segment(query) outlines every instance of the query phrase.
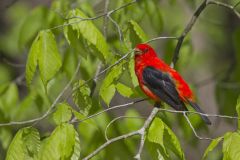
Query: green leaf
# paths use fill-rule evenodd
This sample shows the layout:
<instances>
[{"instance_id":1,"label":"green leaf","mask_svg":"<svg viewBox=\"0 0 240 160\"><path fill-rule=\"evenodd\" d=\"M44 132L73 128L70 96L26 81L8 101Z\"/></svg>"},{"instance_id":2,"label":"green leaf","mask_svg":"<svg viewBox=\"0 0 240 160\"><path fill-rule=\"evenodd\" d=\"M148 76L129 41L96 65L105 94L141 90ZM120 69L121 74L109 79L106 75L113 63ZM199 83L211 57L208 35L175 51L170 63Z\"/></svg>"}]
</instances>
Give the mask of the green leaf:
<instances>
[{"instance_id":1,"label":"green leaf","mask_svg":"<svg viewBox=\"0 0 240 160\"><path fill-rule=\"evenodd\" d=\"M239 133L235 132L233 133L229 132L224 135L223 147L222 152L223 150L223 160L235 160L240 159L240 137Z\"/></svg>"},{"instance_id":2,"label":"green leaf","mask_svg":"<svg viewBox=\"0 0 240 160\"><path fill-rule=\"evenodd\" d=\"M28 86L30 86L31 83L33 79L35 72L36 72L38 57L40 53L40 46L39 39L39 35L38 35L33 42L31 47L29 53L27 60L26 67L26 81Z\"/></svg>"},{"instance_id":3,"label":"green leaf","mask_svg":"<svg viewBox=\"0 0 240 160\"><path fill-rule=\"evenodd\" d=\"M30 50L27 62L26 71L26 76L27 84L30 85L34 75L35 74L37 65L39 66L40 73L41 79L42 79L45 86L45 88L49 80L51 80L60 68L62 64L60 55L58 51L56 42L54 36L50 30L42 30L38 35L34 41Z\"/></svg>"},{"instance_id":4,"label":"green leaf","mask_svg":"<svg viewBox=\"0 0 240 160\"><path fill-rule=\"evenodd\" d=\"M116 88L119 93L123 96L127 97L131 97L134 96L134 90L131 88L121 83L117 83Z\"/></svg>"},{"instance_id":5,"label":"green leaf","mask_svg":"<svg viewBox=\"0 0 240 160\"><path fill-rule=\"evenodd\" d=\"M7 152L6 160L21 160L32 159L32 160L37 158L37 156L40 146L40 137L38 132L35 128L29 127L25 127L27 128L20 129L15 136L10 145Z\"/></svg>"},{"instance_id":6,"label":"green leaf","mask_svg":"<svg viewBox=\"0 0 240 160\"><path fill-rule=\"evenodd\" d=\"M84 20L80 21L80 18L70 18L71 17L75 17L88 18L83 12L78 9L77 9L70 11L68 15L69 20L68 21L71 25L72 29L78 33L78 39L80 36L82 37L87 41L89 46L96 51L94 52L101 60L106 61L108 60L111 55L109 51L108 45L103 35L102 34L93 23L92 21Z\"/></svg>"},{"instance_id":7,"label":"green leaf","mask_svg":"<svg viewBox=\"0 0 240 160\"><path fill-rule=\"evenodd\" d=\"M176 136L173 132L160 118L156 117L153 121L149 129L148 128L147 139L150 143L149 144L149 148L152 154L153 153L156 157L156 155L162 157L169 157L168 150L170 150L180 159L185 159L184 156L184 154L181 148L181 146ZM155 152L154 149L154 145L155 147Z\"/></svg>"},{"instance_id":8,"label":"green leaf","mask_svg":"<svg viewBox=\"0 0 240 160\"><path fill-rule=\"evenodd\" d=\"M80 111L83 115L87 116L92 106L92 101L90 97L90 95L91 91L89 87L85 82L86 81L80 80L76 83L75 83L74 87L73 98L76 105L80 108ZM79 87L80 86L82 87Z\"/></svg>"},{"instance_id":9,"label":"green leaf","mask_svg":"<svg viewBox=\"0 0 240 160\"><path fill-rule=\"evenodd\" d=\"M71 157L71 160L79 160L81 151L80 142L79 136L76 130L75 132L75 142L74 149L73 153Z\"/></svg>"},{"instance_id":10,"label":"green leaf","mask_svg":"<svg viewBox=\"0 0 240 160\"><path fill-rule=\"evenodd\" d=\"M164 124L160 118L155 118L151 124L148 130L147 137L149 141L155 143L160 144L165 150L163 140L164 128Z\"/></svg>"},{"instance_id":11,"label":"green leaf","mask_svg":"<svg viewBox=\"0 0 240 160\"><path fill-rule=\"evenodd\" d=\"M131 80L134 87L137 87L139 85L138 80L135 73L134 66L134 58L131 58L128 65L128 70L130 74Z\"/></svg>"},{"instance_id":12,"label":"green leaf","mask_svg":"<svg viewBox=\"0 0 240 160\"><path fill-rule=\"evenodd\" d=\"M184 153L181 147L180 143L178 139L172 130L165 124L164 125L165 129L164 136L164 146L172 151L173 151L174 154L180 159L184 160L185 158Z\"/></svg>"},{"instance_id":13,"label":"green leaf","mask_svg":"<svg viewBox=\"0 0 240 160\"><path fill-rule=\"evenodd\" d=\"M39 71L40 69L40 75L45 85L47 85L48 81L54 77L54 76L60 68L62 64L60 55L58 51L56 42L54 36L51 31L47 30L46 30L39 32L39 41L40 45L39 49L40 49L38 57Z\"/></svg>"},{"instance_id":14,"label":"green leaf","mask_svg":"<svg viewBox=\"0 0 240 160\"><path fill-rule=\"evenodd\" d=\"M68 159L73 158L73 160L75 156L72 155L79 155L80 148L79 146L79 142L80 141L76 140L77 133L74 129L73 125L69 124L61 124L54 130L49 138L47 138L41 146L39 153L39 160L51 160Z\"/></svg>"},{"instance_id":15,"label":"green leaf","mask_svg":"<svg viewBox=\"0 0 240 160\"><path fill-rule=\"evenodd\" d=\"M128 33L130 42L131 43L131 47L133 48L138 44L144 42L146 42L148 39L147 35L144 32L141 28L137 23L138 22L132 21L134 20L130 20L129 23L129 27L130 33Z\"/></svg>"},{"instance_id":16,"label":"green leaf","mask_svg":"<svg viewBox=\"0 0 240 160\"><path fill-rule=\"evenodd\" d=\"M99 93L101 97L108 106L109 106L109 104L115 93L115 84L114 84L119 78L122 73L123 69L123 65L124 61L119 64L113 67L107 74L107 75L103 81L100 89L100 93Z\"/></svg>"},{"instance_id":17,"label":"green leaf","mask_svg":"<svg viewBox=\"0 0 240 160\"><path fill-rule=\"evenodd\" d=\"M67 122L71 119L72 115L71 107L66 103L61 103L56 106L57 109L55 113L54 111L53 118L56 124L60 124L66 122Z\"/></svg>"},{"instance_id":18,"label":"green leaf","mask_svg":"<svg viewBox=\"0 0 240 160\"><path fill-rule=\"evenodd\" d=\"M218 144L223 138L224 137L219 137L214 139L213 139L205 151L204 154L202 158L202 160L206 159L207 156L209 152L211 152Z\"/></svg>"},{"instance_id":19,"label":"green leaf","mask_svg":"<svg viewBox=\"0 0 240 160\"><path fill-rule=\"evenodd\" d=\"M240 95L237 100L236 110L237 112L239 118L240 116ZM240 130L240 119L238 119L238 130Z\"/></svg>"}]
</instances>

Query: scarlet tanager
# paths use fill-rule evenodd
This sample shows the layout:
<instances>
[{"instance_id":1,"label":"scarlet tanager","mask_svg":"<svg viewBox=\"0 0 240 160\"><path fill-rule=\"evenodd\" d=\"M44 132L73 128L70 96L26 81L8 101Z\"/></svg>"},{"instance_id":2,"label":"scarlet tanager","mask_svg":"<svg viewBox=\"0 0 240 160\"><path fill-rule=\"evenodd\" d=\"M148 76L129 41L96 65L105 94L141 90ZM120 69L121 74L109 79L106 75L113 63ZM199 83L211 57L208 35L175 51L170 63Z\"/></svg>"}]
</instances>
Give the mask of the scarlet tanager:
<instances>
[{"instance_id":1,"label":"scarlet tanager","mask_svg":"<svg viewBox=\"0 0 240 160\"><path fill-rule=\"evenodd\" d=\"M135 72L138 79L139 84L144 93L158 104L162 102L162 101L166 103L178 111L187 111L186 104L188 104L194 108L197 112L204 113L195 101L194 96L187 83L183 79L178 72L165 63L164 61L157 57L156 53L152 47L146 44L138 44L134 50L135 56ZM201 115L202 118L206 124L210 125L211 123L207 116Z\"/></svg>"}]
</instances>

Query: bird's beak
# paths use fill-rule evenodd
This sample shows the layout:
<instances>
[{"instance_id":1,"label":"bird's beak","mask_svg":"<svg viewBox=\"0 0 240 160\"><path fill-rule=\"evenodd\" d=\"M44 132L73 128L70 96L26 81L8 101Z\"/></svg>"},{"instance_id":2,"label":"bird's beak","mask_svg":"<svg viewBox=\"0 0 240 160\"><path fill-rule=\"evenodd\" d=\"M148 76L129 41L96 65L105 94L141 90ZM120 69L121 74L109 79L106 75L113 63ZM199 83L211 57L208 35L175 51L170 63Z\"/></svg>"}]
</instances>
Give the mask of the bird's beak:
<instances>
[{"instance_id":1,"label":"bird's beak","mask_svg":"<svg viewBox=\"0 0 240 160\"><path fill-rule=\"evenodd\" d=\"M140 49L136 48L134 48L134 54L141 54L142 52Z\"/></svg>"}]
</instances>

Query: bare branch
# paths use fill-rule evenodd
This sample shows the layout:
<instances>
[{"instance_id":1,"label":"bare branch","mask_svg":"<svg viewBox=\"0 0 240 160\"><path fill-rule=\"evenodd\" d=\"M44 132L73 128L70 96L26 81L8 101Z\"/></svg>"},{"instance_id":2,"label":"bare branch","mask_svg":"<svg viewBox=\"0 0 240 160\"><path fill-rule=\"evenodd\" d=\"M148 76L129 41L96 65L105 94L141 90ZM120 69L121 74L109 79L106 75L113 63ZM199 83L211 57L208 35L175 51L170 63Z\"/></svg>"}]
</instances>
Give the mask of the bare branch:
<instances>
[{"instance_id":1,"label":"bare branch","mask_svg":"<svg viewBox=\"0 0 240 160\"><path fill-rule=\"evenodd\" d=\"M172 113L181 113L179 114L188 113L202 115L204 116L211 117L223 118L228 119L234 119L239 120L240 118L239 118L236 116L221 115L217 114L209 114L203 113L192 111L180 111L168 109L161 108L158 110Z\"/></svg>"},{"instance_id":2,"label":"bare branch","mask_svg":"<svg viewBox=\"0 0 240 160\"><path fill-rule=\"evenodd\" d=\"M88 18L84 18L77 16L72 17L64 19L66 20L73 19L78 19L80 20L70 23L68 23L60 25L50 28L49 29L51 30L60 28L74 24L81 22L81 21L94 20L107 16L109 16L114 13L133 4L137 2L138 1L134 0L121 6L106 13L101 14L97 16Z\"/></svg>"},{"instance_id":3,"label":"bare branch","mask_svg":"<svg viewBox=\"0 0 240 160\"><path fill-rule=\"evenodd\" d=\"M159 110L159 108L155 107L154 107L151 113L148 118L145 122L143 126L139 131L139 133L141 136L141 138L139 148L137 153L134 158L138 160L141 160L141 155L144 145L145 139L145 135L146 131L149 127L152 121L158 112Z\"/></svg>"},{"instance_id":4,"label":"bare branch","mask_svg":"<svg viewBox=\"0 0 240 160\"><path fill-rule=\"evenodd\" d=\"M117 141L131 137L135 135L137 135L140 133L137 131L133 131L135 132L130 132L130 133L119 136L115 138L113 138L107 141L98 148L92 152L92 153L87 156L88 157L83 158L83 160L88 160L93 157L106 147L112 143L116 142Z\"/></svg>"},{"instance_id":5,"label":"bare branch","mask_svg":"<svg viewBox=\"0 0 240 160\"><path fill-rule=\"evenodd\" d=\"M203 0L201 4L198 6L189 22L182 33L178 39L178 42L174 52L174 55L173 55L171 67L174 68L174 66L176 63L178 59L180 50L182 45L183 41L188 33L189 32L190 32L193 26L201 13L205 8L207 5L207 0Z\"/></svg>"},{"instance_id":6,"label":"bare branch","mask_svg":"<svg viewBox=\"0 0 240 160\"><path fill-rule=\"evenodd\" d=\"M178 40L178 37L164 36L160 36L162 37L157 37L149 40L143 43L150 43L154 41L165 39L174 39Z\"/></svg>"},{"instance_id":7,"label":"bare branch","mask_svg":"<svg viewBox=\"0 0 240 160\"><path fill-rule=\"evenodd\" d=\"M70 122L71 123L80 123L89 119L97 116L104 113L109 111L112 110L113 110L125 107L138 103L147 100L145 99L142 99L135 101L124 104L114 106L101 111L87 117L85 119L79 120L76 119Z\"/></svg>"},{"instance_id":8,"label":"bare branch","mask_svg":"<svg viewBox=\"0 0 240 160\"><path fill-rule=\"evenodd\" d=\"M189 119L186 114L186 112L183 112L183 114L188 123L192 130L194 134L198 139L203 140L214 140L212 138L204 137L200 137L197 133L192 125L190 120Z\"/></svg>"},{"instance_id":9,"label":"bare branch","mask_svg":"<svg viewBox=\"0 0 240 160\"><path fill-rule=\"evenodd\" d=\"M240 13L235 9L238 4L239 3L240 3L239 1L235 6L229 5L225 3L213 0L208 0L207 5L214 4L212 5L217 5L228 9L233 11L233 12L240 20Z\"/></svg>"},{"instance_id":10,"label":"bare branch","mask_svg":"<svg viewBox=\"0 0 240 160\"><path fill-rule=\"evenodd\" d=\"M107 16L111 22L115 25L118 31L120 41L123 45L123 35L120 27L115 20L112 19L110 15Z\"/></svg>"},{"instance_id":11,"label":"bare branch","mask_svg":"<svg viewBox=\"0 0 240 160\"><path fill-rule=\"evenodd\" d=\"M106 37L107 40L107 31L108 21L108 17L106 16L104 17L103 28L103 33L104 37ZM105 0L104 9L104 14L107 14L109 6L109 0Z\"/></svg>"},{"instance_id":12,"label":"bare branch","mask_svg":"<svg viewBox=\"0 0 240 160\"><path fill-rule=\"evenodd\" d=\"M115 122L120 119L126 119L124 118L131 119L129 118L134 119L144 119L147 117L137 116L120 116L118 117L117 117L110 121L107 126L105 130L105 135L104 133L105 137L105 138L108 142L109 139L107 135L108 128Z\"/></svg>"},{"instance_id":13,"label":"bare branch","mask_svg":"<svg viewBox=\"0 0 240 160\"><path fill-rule=\"evenodd\" d=\"M115 138L113 138L109 140L108 140L102 145L95 150L87 156L84 158L82 159L84 160L88 160L93 157L106 147L112 143L116 142L117 141L131 137L135 135L141 135L141 138L140 146L137 154L135 157L136 158L140 158L140 154L141 154L144 143L144 138L142 138L143 137L145 136L145 130L148 128L156 114L157 114L158 110L158 108L154 107L151 113L145 122L142 128L136 131L131 132L127 134L122 135Z\"/></svg>"}]
</instances>

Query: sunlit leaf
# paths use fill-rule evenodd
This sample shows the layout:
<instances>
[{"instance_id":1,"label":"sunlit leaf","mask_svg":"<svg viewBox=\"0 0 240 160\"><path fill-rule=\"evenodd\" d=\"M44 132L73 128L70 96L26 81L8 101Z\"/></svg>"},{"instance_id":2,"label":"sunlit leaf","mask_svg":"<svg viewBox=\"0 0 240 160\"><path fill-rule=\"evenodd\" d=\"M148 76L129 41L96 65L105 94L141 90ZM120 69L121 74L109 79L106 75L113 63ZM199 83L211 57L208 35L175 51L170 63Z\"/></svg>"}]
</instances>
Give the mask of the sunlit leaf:
<instances>
[{"instance_id":1,"label":"sunlit leaf","mask_svg":"<svg viewBox=\"0 0 240 160\"><path fill-rule=\"evenodd\" d=\"M223 160L235 160L240 159L240 137L239 133L235 132L233 133L229 132L224 135L223 148L222 147L223 155Z\"/></svg>"},{"instance_id":2,"label":"sunlit leaf","mask_svg":"<svg viewBox=\"0 0 240 160\"><path fill-rule=\"evenodd\" d=\"M159 144L160 144L165 150L163 141L164 127L164 123L160 120L162 119L156 118L155 118L151 124L148 130L147 137L150 142L153 142Z\"/></svg>"},{"instance_id":3,"label":"sunlit leaf","mask_svg":"<svg viewBox=\"0 0 240 160\"><path fill-rule=\"evenodd\" d=\"M219 143L223 138L224 137L219 137L214 139L213 139L205 151L203 156L202 160L206 159L207 156L210 151L211 153L212 149L213 151L214 149Z\"/></svg>"},{"instance_id":4,"label":"sunlit leaf","mask_svg":"<svg viewBox=\"0 0 240 160\"><path fill-rule=\"evenodd\" d=\"M80 36L87 40L89 46L90 45L95 51L97 56L101 59L105 61L109 58L111 54L110 54L108 46L104 37L102 34L93 23L92 21L85 20L81 20L81 18L88 18L83 12L78 9L76 9L71 11L70 10L68 17L69 18L68 23L70 23L73 30L77 32L79 34L75 36L81 37ZM71 17L80 17L78 18L70 18Z\"/></svg>"},{"instance_id":5,"label":"sunlit leaf","mask_svg":"<svg viewBox=\"0 0 240 160\"><path fill-rule=\"evenodd\" d=\"M180 159L184 160L185 158L184 153L181 147L180 143L178 139L172 130L165 124L164 127L165 127L164 138L164 146L167 148L171 149L176 156Z\"/></svg>"},{"instance_id":6,"label":"sunlit leaf","mask_svg":"<svg viewBox=\"0 0 240 160\"><path fill-rule=\"evenodd\" d=\"M40 53L40 46L39 39L39 35L38 35L33 42L31 47L29 53L26 65L26 76L25 74L27 83L28 87L31 83L33 79L34 75L36 71L38 61L38 57Z\"/></svg>"},{"instance_id":7,"label":"sunlit leaf","mask_svg":"<svg viewBox=\"0 0 240 160\"><path fill-rule=\"evenodd\" d=\"M62 64L60 55L58 51L56 42L54 36L51 31L47 30L48 31L41 31L39 34L39 49L40 49L38 57L38 62L40 73L42 79L45 84L46 85L49 80L53 78L53 77L57 72L60 68Z\"/></svg>"},{"instance_id":8,"label":"sunlit leaf","mask_svg":"<svg viewBox=\"0 0 240 160\"><path fill-rule=\"evenodd\" d=\"M41 79L42 79L45 86L46 86L49 80L51 80L60 68L62 64L60 55L58 51L56 42L54 36L51 31L47 30L42 30L38 35L34 41L30 50L27 62L26 69L26 76L27 84L30 85L34 75L35 74L37 65L39 66L40 73Z\"/></svg>"},{"instance_id":9,"label":"sunlit leaf","mask_svg":"<svg viewBox=\"0 0 240 160\"><path fill-rule=\"evenodd\" d=\"M61 124L54 130L49 138L47 138L41 147L39 153L39 160L52 160L67 159L71 159L71 158L75 151L75 148L77 151L76 152L77 156L80 149L76 149L80 147L78 146L76 147L77 144L75 144L80 142L78 141L76 141L76 134L77 132L75 131L73 126L69 124Z\"/></svg>"},{"instance_id":10,"label":"sunlit leaf","mask_svg":"<svg viewBox=\"0 0 240 160\"><path fill-rule=\"evenodd\" d=\"M130 74L131 80L134 87L138 86L139 85L138 82L134 69L134 58L131 58L128 65L128 70Z\"/></svg>"},{"instance_id":11,"label":"sunlit leaf","mask_svg":"<svg viewBox=\"0 0 240 160\"><path fill-rule=\"evenodd\" d=\"M123 96L127 97L131 97L134 96L134 90L131 88L121 83L117 83L116 88L119 93Z\"/></svg>"},{"instance_id":12,"label":"sunlit leaf","mask_svg":"<svg viewBox=\"0 0 240 160\"><path fill-rule=\"evenodd\" d=\"M141 28L137 23L138 22L136 22L132 20L130 20L129 23L129 28L130 32L129 34L130 42L133 49L137 44L144 42L148 40L148 37L147 36Z\"/></svg>"},{"instance_id":13,"label":"sunlit leaf","mask_svg":"<svg viewBox=\"0 0 240 160\"><path fill-rule=\"evenodd\" d=\"M65 103L61 103L56 106L57 109L55 113L54 111L53 118L56 124L60 124L68 121L71 119L72 115L71 107L67 104Z\"/></svg>"},{"instance_id":14,"label":"sunlit leaf","mask_svg":"<svg viewBox=\"0 0 240 160\"><path fill-rule=\"evenodd\" d=\"M123 62L113 67L107 74L107 75L103 81L103 82L100 89L100 93L99 93L101 97L108 106L115 93L115 84L114 84L119 78L123 70L123 65L122 67Z\"/></svg>"},{"instance_id":15,"label":"sunlit leaf","mask_svg":"<svg viewBox=\"0 0 240 160\"><path fill-rule=\"evenodd\" d=\"M75 132L75 142L74 149L73 153L71 157L71 160L79 160L81 151L80 141L79 136L76 130Z\"/></svg>"},{"instance_id":16,"label":"sunlit leaf","mask_svg":"<svg viewBox=\"0 0 240 160\"><path fill-rule=\"evenodd\" d=\"M20 129L15 136L10 145L7 153L6 160L23 160L30 159L32 160L37 158L37 156L40 146L40 137L38 132L35 128L29 127L25 127L27 128Z\"/></svg>"}]
</instances>

